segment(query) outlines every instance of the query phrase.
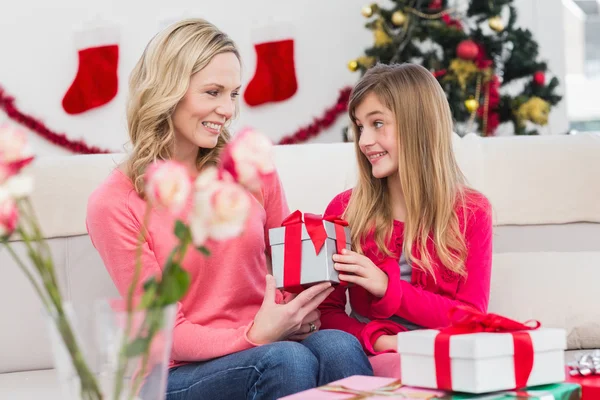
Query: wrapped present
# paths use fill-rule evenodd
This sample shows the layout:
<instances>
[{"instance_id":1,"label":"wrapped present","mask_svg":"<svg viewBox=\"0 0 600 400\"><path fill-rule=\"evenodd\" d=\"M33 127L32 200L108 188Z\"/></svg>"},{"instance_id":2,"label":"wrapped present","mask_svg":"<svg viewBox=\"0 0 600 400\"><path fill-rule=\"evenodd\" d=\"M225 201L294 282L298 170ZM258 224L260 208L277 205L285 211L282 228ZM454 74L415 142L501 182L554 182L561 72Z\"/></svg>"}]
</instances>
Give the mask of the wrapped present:
<instances>
[{"instance_id":1,"label":"wrapped present","mask_svg":"<svg viewBox=\"0 0 600 400\"><path fill-rule=\"evenodd\" d=\"M281 400L352 400L375 399L400 399L423 400L438 399L445 395L445 392L424 389L412 388L403 386L399 380L392 378L388 378L356 375L351 377L336 381L324 386L312 389L281 398Z\"/></svg>"},{"instance_id":2,"label":"wrapped present","mask_svg":"<svg viewBox=\"0 0 600 400\"><path fill-rule=\"evenodd\" d=\"M600 350L596 350L585 354L578 358L579 359L567 365L567 381L578 384L582 386L582 400L589 400L600 399Z\"/></svg>"},{"instance_id":3,"label":"wrapped present","mask_svg":"<svg viewBox=\"0 0 600 400\"><path fill-rule=\"evenodd\" d=\"M420 400L465 400L469 399L480 400L580 400L580 385L568 383L555 384L529 388L519 391L505 391L480 395L453 393L437 390L424 389L402 385L400 379L366 376L352 376L323 386L284 397L279 400L370 400L397 399Z\"/></svg>"},{"instance_id":4,"label":"wrapped present","mask_svg":"<svg viewBox=\"0 0 600 400\"><path fill-rule=\"evenodd\" d=\"M581 400L581 389L580 385L569 383L554 384L532 387L517 391L505 391L487 394L478 395L456 394L449 394L439 399L441 400L465 400L469 399L486 400Z\"/></svg>"},{"instance_id":5,"label":"wrapped present","mask_svg":"<svg viewBox=\"0 0 600 400\"><path fill-rule=\"evenodd\" d=\"M283 221L282 227L270 229L269 234L273 272L278 288L297 293L308 287L317 283L324 282L340 283L337 272L334 268L332 256L345 248L350 250L350 232L347 222L339 218L325 217L307 213L303 215L300 211L295 211Z\"/></svg>"},{"instance_id":6,"label":"wrapped present","mask_svg":"<svg viewBox=\"0 0 600 400\"><path fill-rule=\"evenodd\" d=\"M398 333L398 351L401 357L401 379L406 385L470 393L485 393L561 382L565 381L564 360L564 350L566 346L566 333L564 329L541 328L539 322L534 321L533 325L525 324L494 314L483 314L467 307L455 307L451 313L451 326L441 330L421 330Z\"/></svg>"}]
</instances>

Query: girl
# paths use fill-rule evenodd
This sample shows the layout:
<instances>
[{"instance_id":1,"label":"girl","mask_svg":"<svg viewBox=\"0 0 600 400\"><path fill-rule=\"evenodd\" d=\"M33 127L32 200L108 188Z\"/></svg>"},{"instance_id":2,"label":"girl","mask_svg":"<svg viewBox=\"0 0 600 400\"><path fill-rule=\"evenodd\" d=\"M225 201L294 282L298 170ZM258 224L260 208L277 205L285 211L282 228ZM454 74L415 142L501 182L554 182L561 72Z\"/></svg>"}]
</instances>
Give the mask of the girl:
<instances>
[{"instance_id":1,"label":"girl","mask_svg":"<svg viewBox=\"0 0 600 400\"><path fill-rule=\"evenodd\" d=\"M275 175L265 182L259 194L262 202L254 201L243 235L229 241L208 243L212 254L208 259L192 248L183 261L193 278L189 292L179 305L173 335L172 358L167 387L167 399L274 399L355 374L372 375L372 369L358 341L349 334L339 331L318 331L320 324L317 306L332 290L328 284L316 285L294 298L287 296L285 303L268 271L265 238L269 228L279 226L289 211L279 178ZM218 162L221 150L229 137L227 127L236 112L241 78L239 52L233 41L211 24L201 19L190 19L174 24L151 40L131 74L127 119L133 150L126 163L116 168L88 200L87 229L121 295L125 295L132 280L136 255L137 240L146 207L143 190L143 172L156 159L174 159L187 166L193 176L206 166ZM176 241L172 231L174 217L153 208L143 247L143 270L140 282L159 273Z\"/></svg>"},{"instance_id":2,"label":"girl","mask_svg":"<svg viewBox=\"0 0 600 400\"><path fill-rule=\"evenodd\" d=\"M343 216L350 223L353 250L333 257L341 281L349 284L339 286L320 306L323 327L342 329L356 336L369 354L396 351L397 332L411 329L444 327L449 325L449 310L455 305L467 305L485 313L488 304L492 253L492 225L490 204L484 196L467 186L453 154L451 112L445 94L437 81L429 71L419 65L406 64L402 65L378 65L367 71L353 90L349 104L349 112L355 132L355 147L359 168L359 178L356 187L335 197L326 209L325 215ZM348 288L352 312L350 317L345 312L346 292Z\"/></svg>"}]
</instances>

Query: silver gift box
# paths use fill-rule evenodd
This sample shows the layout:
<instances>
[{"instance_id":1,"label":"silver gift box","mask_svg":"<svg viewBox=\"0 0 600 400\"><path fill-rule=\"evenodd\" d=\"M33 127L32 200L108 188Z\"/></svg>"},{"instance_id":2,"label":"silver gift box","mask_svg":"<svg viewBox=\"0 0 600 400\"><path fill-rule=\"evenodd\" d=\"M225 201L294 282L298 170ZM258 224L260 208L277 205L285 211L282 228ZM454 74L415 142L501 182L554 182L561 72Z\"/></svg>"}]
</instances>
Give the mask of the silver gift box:
<instances>
[{"instance_id":1,"label":"silver gift box","mask_svg":"<svg viewBox=\"0 0 600 400\"><path fill-rule=\"evenodd\" d=\"M334 283L339 283L338 272L334 269L332 256L337 253L335 224L328 221L323 221L324 226L327 234L327 238L323 246L318 254L315 253L315 248L308 234L305 224L302 224L302 242L301 249L302 253L301 266L301 285L311 286L317 283L328 281ZM281 289L284 288L284 245L285 231L286 227L273 228L269 230L269 238L271 247L271 251L273 274L276 280L277 288ZM344 227L346 242L346 250L351 248L350 228Z\"/></svg>"}]
</instances>

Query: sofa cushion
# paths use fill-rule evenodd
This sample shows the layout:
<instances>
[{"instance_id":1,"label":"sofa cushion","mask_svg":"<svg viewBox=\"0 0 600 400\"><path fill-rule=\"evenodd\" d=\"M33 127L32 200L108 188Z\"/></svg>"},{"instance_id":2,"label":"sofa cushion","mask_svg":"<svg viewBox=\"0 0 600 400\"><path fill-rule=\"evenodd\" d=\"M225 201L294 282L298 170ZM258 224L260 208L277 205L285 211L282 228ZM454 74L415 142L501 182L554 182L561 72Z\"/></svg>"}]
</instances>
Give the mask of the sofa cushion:
<instances>
[{"instance_id":1,"label":"sofa cushion","mask_svg":"<svg viewBox=\"0 0 600 400\"><path fill-rule=\"evenodd\" d=\"M0 399L15 400L30 400L34 399L55 400L60 400L64 399L57 377L56 371L51 369L45 370L37 370L0 374Z\"/></svg>"},{"instance_id":2,"label":"sofa cushion","mask_svg":"<svg viewBox=\"0 0 600 400\"><path fill-rule=\"evenodd\" d=\"M26 370L51 368L53 364L47 321L44 317L43 307L31 285L22 272L12 261L7 251L0 251L0 265L10 267L2 269L3 277L0 281L0 302L3 306L2 314L5 321L11 321L11 329L0 329L0 373ZM48 240L54 259L61 292L66 300L82 306L91 305L95 299L118 296L118 293L97 252L92 245L88 235L63 238L54 238ZM21 242L13 242L12 246L22 257L25 253L25 245ZM14 299L20 299L16 304Z\"/></svg>"},{"instance_id":3,"label":"sofa cushion","mask_svg":"<svg viewBox=\"0 0 600 400\"><path fill-rule=\"evenodd\" d=\"M490 298L489 311L522 321L533 319L539 320L543 326L565 328L568 335L568 349L600 348L600 310L594 300L596 296L598 283L600 279L600 251L564 252L546 252L513 252L497 253L493 254L492 283Z\"/></svg>"}]
</instances>

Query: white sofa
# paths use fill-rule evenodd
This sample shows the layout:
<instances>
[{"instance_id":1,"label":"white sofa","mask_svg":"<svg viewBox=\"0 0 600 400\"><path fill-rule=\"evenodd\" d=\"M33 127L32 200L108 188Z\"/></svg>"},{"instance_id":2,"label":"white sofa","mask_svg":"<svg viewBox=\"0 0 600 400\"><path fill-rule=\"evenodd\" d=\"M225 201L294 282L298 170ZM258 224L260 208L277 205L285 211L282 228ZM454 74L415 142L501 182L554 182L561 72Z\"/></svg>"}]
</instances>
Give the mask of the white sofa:
<instances>
[{"instance_id":1,"label":"white sofa","mask_svg":"<svg viewBox=\"0 0 600 400\"><path fill-rule=\"evenodd\" d=\"M495 214L494 258L490 310L521 320L538 319L546 326L567 328L569 350L600 348L600 309L597 302L600 284L600 135L585 134L572 136L481 138L474 135L455 139L455 148L461 167L472 185L490 198ZM65 299L75 302L90 302L96 297L117 295L116 291L85 231L85 209L89 194L124 155L46 157L38 159L32 169L36 180L34 204L52 248ZM41 306L31 287L5 250L0 252L0 399L19 400L41 398L52 400L61 398L55 378L46 327L41 315ZM334 195L353 185L355 174L353 145L337 143L276 147L277 165L292 209L321 213ZM16 249L23 255L22 243L14 242Z\"/></svg>"}]
</instances>

